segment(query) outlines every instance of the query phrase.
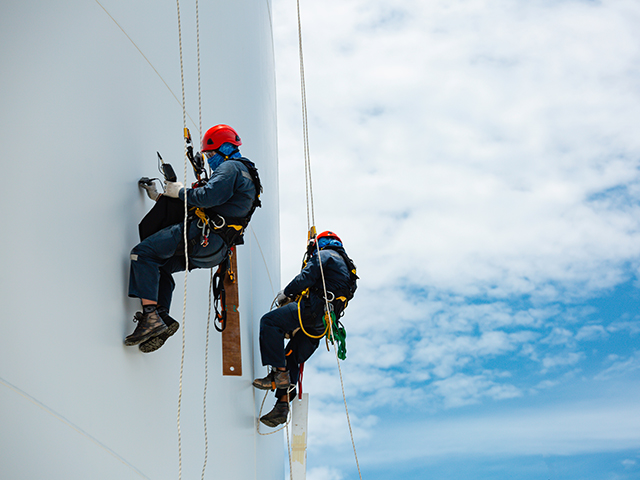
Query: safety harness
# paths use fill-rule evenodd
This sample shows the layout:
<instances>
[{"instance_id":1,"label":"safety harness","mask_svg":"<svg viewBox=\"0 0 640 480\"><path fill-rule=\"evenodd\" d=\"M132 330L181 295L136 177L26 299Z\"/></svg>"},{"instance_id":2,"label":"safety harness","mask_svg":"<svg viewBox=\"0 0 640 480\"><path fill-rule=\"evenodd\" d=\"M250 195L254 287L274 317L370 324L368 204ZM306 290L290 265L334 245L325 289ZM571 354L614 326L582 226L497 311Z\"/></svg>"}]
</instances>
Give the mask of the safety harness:
<instances>
[{"instance_id":1,"label":"safety harness","mask_svg":"<svg viewBox=\"0 0 640 480\"><path fill-rule=\"evenodd\" d=\"M296 299L300 329L307 336L314 339L319 339L326 336L328 347L328 342L332 343L337 342L338 349L337 354L341 360L346 360L346 330L340 319L349 302L353 297L357 288L357 270L355 264L346 254L343 249L335 246L327 245L322 250L329 249L338 253L344 261L349 271L349 283L346 289L336 292L327 291L327 299L328 311L324 310L323 321L324 331L319 335L314 335L306 331L303 322L301 308L301 303L305 297L308 297L310 292L322 297L324 291L320 288L305 289ZM303 263L306 266L307 257Z\"/></svg>"},{"instance_id":2,"label":"safety harness","mask_svg":"<svg viewBox=\"0 0 640 480\"><path fill-rule=\"evenodd\" d=\"M349 271L349 283L346 289L336 292L327 292L330 297L333 296L333 299L329 298L328 301L332 305L337 318L340 318L343 314L349 302L354 296L357 286L358 276L356 266L351 259L342 248L331 245L327 245L322 250L332 250L338 253L344 261ZM318 289L317 294L322 295L322 290Z\"/></svg>"},{"instance_id":3,"label":"safety harness","mask_svg":"<svg viewBox=\"0 0 640 480\"><path fill-rule=\"evenodd\" d=\"M226 307L226 297L224 281L227 276L231 282L235 282L235 275L231 268L230 257L233 247L244 243L244 232L249 223L256 208L261 207L260 195L263 191L257 169L251 161L242 157L231 159L240 162L247 168L250 178L255 186L256 194L249 212L243 217L235 217L225 216L216 211L215 207L203 209L197 208L193 210L192 219L198 218L198 226L202 232L200 242L203 247L208 246L211 231L222 238L228 249L225 259L219 266L212 278L211 286L214 304L215 320L214 325L217 331L222 332L226 327L227 314ZM190 241L190 248L199 240L195 238ZM247 174L243 170L243 175Z\"/></svg>"},{"instance_id":4,"label":"safety harness","mask_svg":"<svg viewBox=\"0 0 640 480\"><path fill-rule=\"evenodd\" d=\"M261 207L260 195L263 191L257 169L251 161L243 157L230 159L231 160L240 162L247 168L249 177L255 186L256 192L252 205L246 216L240 217L236 217L226 216L217 211L215 207L207 208L194 208L190 215L190 220L194 221L197 217L198 225L201 231L200 244L204 247L208 246L210 233L212 232L221 237L225 244L230 248L236 245L242 245L244 242L244 232L256 208ZM199 240L195 238L189 241L191 247ZM242 174L246 176L246 171Z\"/></svg>"}]
</instances>

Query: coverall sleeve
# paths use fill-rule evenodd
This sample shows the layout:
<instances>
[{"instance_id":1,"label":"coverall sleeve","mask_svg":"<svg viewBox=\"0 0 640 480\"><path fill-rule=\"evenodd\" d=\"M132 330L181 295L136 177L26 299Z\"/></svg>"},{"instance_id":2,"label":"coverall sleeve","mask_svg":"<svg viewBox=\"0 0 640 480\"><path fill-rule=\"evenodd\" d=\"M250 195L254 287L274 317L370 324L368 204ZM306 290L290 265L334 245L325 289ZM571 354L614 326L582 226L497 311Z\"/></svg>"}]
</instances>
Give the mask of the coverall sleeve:
<instances>
[{"instance_id":1,"label":"coverall sleeve","mask_svg":"<svg viewBox=\"0 0 640 480\"><path fill-rule=\"evenodd\" d=\"M213 173L207 184L199 188L181 190L180 198L184 200L184 193L186 191L188 205L196 207L209 208L224 204L233 196L236 179L238 175L238 171L232 164L232 162L225 162L218 167Z\"/></svg>"},{"instance_id":2,"label":"coverall sleeve","mask_svg":"<svg viewBox=\"0 0 640 480\"><path fill-rule=\"evenodd\" d=\"M320 278L320 270L318 260L318 256L316 255L310 259L305 267L284 289L284 294L289 297L292 297L300 293L306 289L314 285Z\"/></svg>"}]
</instances>

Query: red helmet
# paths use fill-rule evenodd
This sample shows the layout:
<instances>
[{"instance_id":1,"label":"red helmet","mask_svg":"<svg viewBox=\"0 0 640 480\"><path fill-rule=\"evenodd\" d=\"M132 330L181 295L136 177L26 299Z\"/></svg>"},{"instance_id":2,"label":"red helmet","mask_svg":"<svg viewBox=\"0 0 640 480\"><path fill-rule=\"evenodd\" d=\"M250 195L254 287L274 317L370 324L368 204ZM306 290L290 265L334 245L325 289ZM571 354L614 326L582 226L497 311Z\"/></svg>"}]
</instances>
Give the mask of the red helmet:
<instances>
[{"instance_id":1,"label":"red helmet","mask_svg":"<svg viewBox=\"0 0 640 480\"><path fill-rule=\"evenodd\" d=\"M227 125L221 124L210 128L205 134L202 139L201 152L216 150L220 148L225 143L230 143L236 146L238 146L242 144L240 137L234 129Z\"/></svg>"},{"instance_id":2,"label":"red helmet","mask_svg":"<svg viewBox=\"0 0 640 480\"><path fill-rule=\"evenodd\" d=\"M336 240L342 243L341 239L334 232L330 231L325 231L317 235L316 240L320 240L322 238L331 238Z\"/></svg>"}]
</instances>

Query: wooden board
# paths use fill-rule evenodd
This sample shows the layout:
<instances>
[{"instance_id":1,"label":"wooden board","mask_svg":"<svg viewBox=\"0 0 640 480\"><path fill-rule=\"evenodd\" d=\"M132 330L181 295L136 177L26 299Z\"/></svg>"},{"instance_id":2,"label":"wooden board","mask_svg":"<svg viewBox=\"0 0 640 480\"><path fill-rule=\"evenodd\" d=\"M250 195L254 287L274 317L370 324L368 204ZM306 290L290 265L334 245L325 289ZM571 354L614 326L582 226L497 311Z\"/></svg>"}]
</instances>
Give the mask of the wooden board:
<instances>
[{"instance_id":1,"label":"wooden board","mask_svg":"<svg viewBox=\"0 0 640 480\"><path fill-rule=\"evenodd\" d=\"M230 258L231 262L231 269L234 275L233 281L230 280L228 275L225 275L224 282L226 297L227 325L222 334L223 375L238 376L242 376L242 357L241 346L239 305L238 278L236 248L234 247Z\"/></svg>"},{"instance_id":2,"label":"wooden board","mask_svg":"<svg viewBox=\"0 0 640 480\"><path fill-rule=\"evenodd\" d=\"M303 393L300 400L297 395L291 402L292 412L292 433L291 472L293 480L306 480L307 442L308 414L308 407L309 397L307 393Z\"/></svg>"}]
</instances>

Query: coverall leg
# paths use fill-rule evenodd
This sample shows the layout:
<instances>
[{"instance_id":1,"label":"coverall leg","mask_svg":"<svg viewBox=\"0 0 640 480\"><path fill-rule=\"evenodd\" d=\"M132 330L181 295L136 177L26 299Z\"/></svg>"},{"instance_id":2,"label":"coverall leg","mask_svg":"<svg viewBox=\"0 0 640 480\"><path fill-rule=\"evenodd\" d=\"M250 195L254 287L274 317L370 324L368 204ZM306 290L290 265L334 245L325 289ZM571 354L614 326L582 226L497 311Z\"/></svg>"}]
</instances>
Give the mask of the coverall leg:
<instances>
[{"instance_id":1,"label":"coverall leg","mask_svg":"<svg viewBox=\"0 0 640 480\"><path fill-rule=\"evenodd\" d=\"M286 366L289 372L290 383L297 386L299 379L300 365L308 360L318 347L320 339L314 339L307 336L300 329L288 343L285 348ZM287 394L286 389L276 389L276 397L279 398Z\"/></svg>"},{"instance_id":2,"label":"coverall leg","mask_svg":"<svg viewBox=\"0 0 640 480\"><path fill-rule=\"evenodd\" d=\"M133 248L131 252L131 260L128 297L142 298L154 301L169 309L171 301L171 297L175 284L171 274L186 269L183 251L177 252L183 242L183 224L176 224L165 228L148 237ZM221 263L227 255L226 245L219 236L212 233L209 238L209 244L205 248L197 242L190 251L189 264L190 269L197 268L211 268ZM201 234L194 221L189 226L188 239L196 238Z\"/></svg>"},{"instance_id":3,"label":"coverall leg","mask_svg":"<svg viewBox=\"0 0 640 480\"><path fill-rule=\"evenodd\" d=\"M286 367L289 371L290 380L292 384L297 384L299 376L299 365L307 360L315 351L319 344L319 339L313 339L309 337L300 330L288 343L285 349L283 345L286 333L290 333L300 326L298 314L298 304L294 302L266 313L262 318L260 324L260 346L262 365L276 367ZM276 396L280 397L286 394L286 390L277 389Z\"/></svg>"}]
</instances>

